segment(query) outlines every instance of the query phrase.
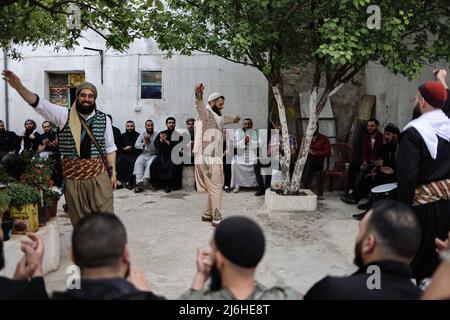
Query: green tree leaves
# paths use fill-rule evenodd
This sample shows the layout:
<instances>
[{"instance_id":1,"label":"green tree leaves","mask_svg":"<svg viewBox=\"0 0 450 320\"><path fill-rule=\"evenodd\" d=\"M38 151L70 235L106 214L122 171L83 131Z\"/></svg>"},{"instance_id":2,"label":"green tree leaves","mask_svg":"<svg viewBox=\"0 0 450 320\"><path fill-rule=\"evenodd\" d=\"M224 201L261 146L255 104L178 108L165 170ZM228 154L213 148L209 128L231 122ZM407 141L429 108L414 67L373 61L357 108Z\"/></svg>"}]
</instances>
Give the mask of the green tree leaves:
<instances>
[{"instance_id":1,"label":"green tree leaves","mask_svg":"<svg viewBox=\"0 0 450 320\"><path fill-rule=\"evenodd\" d=\"M4 2L0 5L0 19L1 23L0 46L16 59L20 54L14 47L18 45L29 44L34 46L43 45L54 45L56 50L64 47L70 48L78 44L77 40L83 30L92 29L106 40L106 46L122 51L126 49L134 39L142 37L143 33L141 29L146 13L155 8L159 11L164 9L162 1L156 0L75 0L71 1L59 0L15 0ZM72 29L68 27L67 19L68 15L67 11L69 3L77 5L81 11L81 24L79 29Z\"/></svg>"}]
</instances>

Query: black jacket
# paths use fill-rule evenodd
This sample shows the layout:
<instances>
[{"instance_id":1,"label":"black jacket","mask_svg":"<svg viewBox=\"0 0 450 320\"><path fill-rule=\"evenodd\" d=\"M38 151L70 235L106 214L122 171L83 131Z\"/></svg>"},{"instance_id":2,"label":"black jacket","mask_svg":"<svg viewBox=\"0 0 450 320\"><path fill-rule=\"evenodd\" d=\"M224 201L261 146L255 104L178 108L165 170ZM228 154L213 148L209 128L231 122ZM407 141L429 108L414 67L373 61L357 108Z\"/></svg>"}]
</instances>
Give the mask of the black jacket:
<instances>
[{"instance_id":1,"label":"black jacket","mask_svg":"<svg viewBox=\"0 0 450 320\"><path fill-rule=\"evenodd\" d=\"M346 277L334 277L328 276L317 283L305 294L304 299L307 300L406 300L416 300L420 298L421 292L413 283L411 279L411 272L408 266L399 262L389 261L381 261L364 266L350 276ZM372 279L368 279L374 275L373 270L367 270L368 267L374 265L380 267L380 289L369 289L367 285L373 283Z\"/></svg>"},{"instance_id":2,"label":"black jacket","mask_svg":"<svg viewBox=\"0 0 450 320\"><path fill-rule=\"evenodd\" d=\"M396 168L396 162L395 160L397 148L397 143L386 143L381 146L380 152L380 156L383 161L383 166L389 167L393 169L395 172Z\"/></svg>"},{"instance_id":3,"label":"black jacket","mask_svg":"<svg viewBox=\"0 0 450 320\"><path fill-rule=\"evenodd\" d=\"M414 128L409 128L402 133L400 140L397 162L397 174L398 188L397 199L409 205L413 202L415 187L432 182L450 178L450 142L446 141L438 136L438 141L437 158L433 160L427 148L425 143L418 131Z\"/></svg>"},{"instance_id":4,"label":"black jacket","mask_svg":"<svg viewBox=\"0 0 450 320\"><path fill-rule=\"evenodd\" d=\"M109 279L89 280L81 280L80 285L80 289L74 289L63 292L54 292L51 299L58 300L162 300L166 298L155 295L151 292L144 292L135 288L133 284L122 278L113 278Z\"/></svg>"},{"instance_id":5,"label":"black jacket","mask_svg":"<svg viewBox=\"0 0 450 320\"><path fill-rule=\"evenodd\" d=\"M122 133L121 135L120 129L114 126L112 126L114 139L114 142L118 150L118 152L123 148Z\"/></svg>"},{"instance_id":6,"label":"black jacket","mask_svg":"<svg viewBox=\"0 0 450 320\"><path fill-rule=\"evenodd\" d=\"M0 300L45 300L49 299L45 286L44 279L41 277L32 278L30 281L26 280L14 280L4 277L0 277Z\"/></svg>"},{"instance_id":7,"label":"black jacket","mask_svg":"<svg viewBox=\"0 0 450 320\"><path fill-rule=\"evenodd\" d=\"M131 133L126 132L121 135L122 148L121 153L124 154L137 157L142 151L143 150L137 149L135 148L135 144L139 136L139 132L134 131ZM129 151L125 151L122 149L128 146L129 146L133 147Z\"/></svg>"}]
</instances>

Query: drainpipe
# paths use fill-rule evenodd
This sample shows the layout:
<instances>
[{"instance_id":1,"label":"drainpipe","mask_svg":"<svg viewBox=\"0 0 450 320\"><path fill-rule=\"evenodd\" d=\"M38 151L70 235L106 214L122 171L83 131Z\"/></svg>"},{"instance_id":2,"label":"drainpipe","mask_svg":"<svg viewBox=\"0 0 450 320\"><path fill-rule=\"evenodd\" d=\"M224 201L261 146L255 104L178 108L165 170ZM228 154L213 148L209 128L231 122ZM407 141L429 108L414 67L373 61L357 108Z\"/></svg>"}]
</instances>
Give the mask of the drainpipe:
<instances>
[{"instance_id":1,"label":"drainpipe","mask_svg":"<svg viewBox=\"0 0 450 320\"><path fill-rule=\"evenodd\" d=\"M5 80L4 82L5 86L5 122L6 126L5 126L8 131L9 128L9 104L8 89L8 84ZM8 57L6 52L4 52L4 70L8 69Z\"/></svg>"}]
</instances>

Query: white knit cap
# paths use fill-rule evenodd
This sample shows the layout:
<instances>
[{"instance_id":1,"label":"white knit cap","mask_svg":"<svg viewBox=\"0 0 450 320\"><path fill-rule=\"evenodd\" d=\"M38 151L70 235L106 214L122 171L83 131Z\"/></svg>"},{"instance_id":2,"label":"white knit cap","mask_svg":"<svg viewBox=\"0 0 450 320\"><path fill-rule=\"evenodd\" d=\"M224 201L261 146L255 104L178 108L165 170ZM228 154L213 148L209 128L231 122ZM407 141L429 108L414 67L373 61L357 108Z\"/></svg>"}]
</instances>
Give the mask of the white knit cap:
<instances>
[{"instance_id":1,"label":"white knit cap","mask_svg":"<svg viewBox=\"0 0 450 320\"><path fill-rule=\"evenodd\" d=\"M219 98L219 97L223 97L223 95L222 94L218 92L215 92L211 94L208 98L208 103Z\"/></svg>"}]
</instances>

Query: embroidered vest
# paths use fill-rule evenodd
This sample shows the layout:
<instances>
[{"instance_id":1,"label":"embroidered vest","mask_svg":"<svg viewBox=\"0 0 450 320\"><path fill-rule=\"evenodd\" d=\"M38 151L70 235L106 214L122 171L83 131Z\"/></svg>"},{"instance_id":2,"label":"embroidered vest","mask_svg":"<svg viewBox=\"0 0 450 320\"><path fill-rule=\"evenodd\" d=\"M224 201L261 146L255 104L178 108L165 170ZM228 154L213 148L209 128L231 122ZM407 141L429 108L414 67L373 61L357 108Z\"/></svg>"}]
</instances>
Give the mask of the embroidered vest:
<instances>
[{"instance_id":1,"label":"embroidered vest","mask_svg":"<svg viewBox=\"0 0 450 320\"><path fill-rule=\"evenodd\" d=\"M69 126L69 122L68 120L63 129L59 132L58 136L59 144L59 150L60 154L64 157L68 157L74 159L78 158L76 151L75 141L74 140ZM105 133L106 129L106 114L102 112L97 110L95 114L87 123L91 123L90 127L93 135L99 144L102 149L103 153L106 155ZM91 143L91 158L98 157L102 157L93 143ZM86 139L90 139L85 132L84 134L82 128L82 137L86 136Z\"/></svg>"}]
</instances>

